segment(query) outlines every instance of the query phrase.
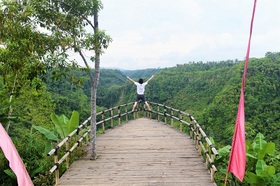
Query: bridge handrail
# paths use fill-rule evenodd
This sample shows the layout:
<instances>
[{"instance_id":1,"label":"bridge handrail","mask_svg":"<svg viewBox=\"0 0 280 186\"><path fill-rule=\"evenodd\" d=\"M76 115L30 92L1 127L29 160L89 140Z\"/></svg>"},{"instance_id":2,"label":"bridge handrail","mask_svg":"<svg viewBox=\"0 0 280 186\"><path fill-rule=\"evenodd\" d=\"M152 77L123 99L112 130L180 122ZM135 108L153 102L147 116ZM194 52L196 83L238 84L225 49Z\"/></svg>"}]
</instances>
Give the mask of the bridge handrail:
<instances>
[{"instance_id":1,"label":"bridge handrail","mask_svg":"<svg viewBox=\"0 0 280 186\"><path fill-rule=\"evenodd\" d=\"M48 171L51 175L54 171L56 175L56 185L58 184L59 180L59 167L66 159L66 169L70 168L69 167L70 161L70 154L85 140L86 142L84 143L88 143L89 141L88 137L90 133L91 129L91 128L87 129L89 121L90 121L91 117L89 117L66 137L51 150L48 152L47 156L54 156L54 163L53 167ZM105 130L105 122L111 120L111 127L113 127L113 119L118 118L118 125L122 124L121 123L121 117L126 116L125 122L129 121L127 116L134 112L126 110L128 109L126 108L134 103L132 102L130 103L129 103L113 107L96 113L96 117L101 115L101 117L100 121L96 122L96 126L102 124L102 131L104 134ZM59 160L58 157L58 153L59 149L64 145L66 146L66 152ZM76 135L76 141L70 149L69 148L69 140ZM110 112L111 116L105 119L103 115ZM80 137L80 132L84 129L83 133ZM114 112L115 110L119 111L115 114ZM125 113L121 113L122 110ZM122 109L124 106L125 110Z\"/></svg>"},{"instance_id":2,"label":"bridge handrail","mask_svg":"<svg viewBox=\"0 0 280 186\"><path fill-rule=\"evenodd\" d=\"M152 114L157 114L157 120L160 121L160 116L164 116L164 121L167 125L167 117L169 117L171 121L171 126L174 127L173 123L173 119L174 119L180 122L180 130L182 133L183 124L189 127L190 131L190 136L195 142L196 148L201 156L204 153L206 165L206 169L210 168L211 174L211 179L214 183L214 175L217 170L214 164L214 158L219 155L216 149L201 127L192 115L174 108L162 104L151 102L149 102L151 106L153 105L157 106L157 110L146 110L142 104L139 104L141 109L137 108L134 113L133 111L128 111L128 107L132 108L133 102L113 107L96 113L97 119L96 126L103 124L102 125L102 132L105 133L105 122L111 121L110 127L113 128L114 127L114 123L113 119L118 118L118 122L117 126L121 124L121 118L125 117L125 122L127 122L129 118L128 117L129 114L133 114L134 117L132 119L138 118L138 113L141 112L145 114L144 116L154 119ZM89 117L65 138L52 149L47 155L50 156L54 155L54 165L49 171L50 175L55 171L56 182L56 186L59 181L59 168L62 163L66 160L66 169L70 168L69 167L70 161L70 154L80 145L87 144L89 141L89 136L91 129L88 124L92 118ZM59 159L58 152L63 145L65 145L65 154ZM74 136L76 136L76 142L69 149L69 140ZM188 116L189 122L184 120L183 116ZM110 117L105 118L105 114L109 113ZM206 147L202 141L202 136L206 143ZM160 111L160 108L163 108L163 112ZM166 112L170 109L170 113ZM173 113L177 111L177 115Z\"/></svg>"},{"instance_id":3,"label":"bridge handrail","mask_svg":"<svg viewBox=\"0 0 280 186\"><path fill-rule=\"evenodd\" d=\"M171 125L173 128L173 119L175 119L180 122L180 130L182 133L182 124L186 124L189 127L190 131L190 135L194 141L195 141L197 150L199 150L199 154L202 155L202 150L205 156L206 165L207 169L210 165L211 176L211 180L214 181L214 175L216 171L217 173L217 169L214 164L214 158L218 156L218 152L212 143L199 124L192 115L189 114L165 105L153 102L148 102L151 104L149 105L153 105L158 106L157 111L151 110L151 112L157 114L158 116L158 121L160 121L159 115L160 116L164 116L164 122L167 123L167 116L171 118ZM184 120L183 121L182 115L186 116L188 117L190 121L188 122ZM179 117L174 116L174 111L178 113ZM206 143L206 147L202 141L202 136ZM159 107L163 107L163 113L161 112L160 111ZM171 113L169 114L166 109L169 109Z\"/></svg>"}]
</instances>

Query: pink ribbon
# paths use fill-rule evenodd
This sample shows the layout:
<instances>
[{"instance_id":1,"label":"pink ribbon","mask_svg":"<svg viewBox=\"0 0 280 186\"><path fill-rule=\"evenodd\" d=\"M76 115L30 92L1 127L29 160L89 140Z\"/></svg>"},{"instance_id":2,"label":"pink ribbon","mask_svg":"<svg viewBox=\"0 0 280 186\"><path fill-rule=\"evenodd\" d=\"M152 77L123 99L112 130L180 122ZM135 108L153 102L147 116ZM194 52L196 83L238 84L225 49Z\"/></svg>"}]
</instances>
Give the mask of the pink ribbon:
<instances>
[{"instance_id":1,"label":"pink ribbon","mask_svg":"<svg viewBox=\"0 0 280 186\"><path fill-rule=\"evenodd\" d=\"M3 127L1 123L0 124L0 146L5 156L9 162L9 165L10 167L16 175L17 177L18 186L33 186L33 184L25 167L11 139Z\"/></svg>"},{"instance_id":2,"label":"pink ribbon","mask_svg":"<svg viewBox=\"0 0 280 186\"><path fill-rule=\"evenodd\" d=\"M229 172L233 173L242 183L245 174L246 166L246 147L245 126L245 122L244 101L244 92L246 79L246 75L248 66L250 49L251 40L252 34L254 17L255 13L256 5L257 0L255 0L253 10L250 28L250 33L248 45L247 49L246 58L243 75L242 81L242 85L241 89L240 98L236 120L235 126L234 137L233 135L232 145L229 162L228 165L228 172Z\"/></svg>"}]
</instances>

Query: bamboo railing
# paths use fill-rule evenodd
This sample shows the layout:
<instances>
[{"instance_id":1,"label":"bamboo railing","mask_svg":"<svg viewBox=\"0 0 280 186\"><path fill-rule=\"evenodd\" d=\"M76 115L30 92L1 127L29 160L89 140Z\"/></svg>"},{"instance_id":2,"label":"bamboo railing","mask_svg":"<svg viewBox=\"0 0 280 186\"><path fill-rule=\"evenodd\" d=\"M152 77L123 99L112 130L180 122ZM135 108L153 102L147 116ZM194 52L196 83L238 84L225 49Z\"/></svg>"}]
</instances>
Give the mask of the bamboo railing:
<instances>
[{"instance_id":1,"label":"bamboo railing","mask_svg":"<svg viewBox=\"0 0 280 186\"><path fill-rule=\"evenodd\" d=\"M91 131L90 122L90 117L86 120L73 131L50 151L47 155L50 156L54 156L54 163L53 167L49 170L49 173L52 174L55 172L55 181L56 185L58 184L60 175L59 170L59 168L62 164L64 161L66 164L66 169L68 169L70 164L70 155L79 145L84 143L85 144L89 143L89 136ZM110 121L110 125L106 127L109 128L113 128L114 126L114 120L117 120L118 125L120 125L122 120L123 121L127 122L129 118L128 115L132 113L132 111L128 111L128 107L132 107L132 103L128 103L105 110L101 111L96 114L97 120L96 127L100 126L102 133L104 133L106 129L105 123L109 121ZM65 153L59 160L59 151L64 146L65 146L65 151L61 153ZM71 138L75 138L76 142L71 146L73 147L69 147L70 142L69 144Z\"/></svg>"},{"instance_id":2,"label":"bamboo railing","mask_svg":"<svg viewBox=\"0 0 280 186\"><path fill-rule=\"evenodd\" d=\"M210 169L211 175L211 181L214 182L214 175L216 171L217 173L217 169L214 164L214 159L218 156L218 152L199 124L192 115L189 114L165 105L152 102L149 102L151 106L157 106L157 111L153 110L149 111L157 115L157 120L160 121L162 116L165 124L167 124L168 118L170 121L170 126L177 128L182 132L184 127L187 126L190 137L194 140L197 149L200 155L204 155L204 159L206 164L206 168ZM174 126L174 120L179 121L179 125L178 127ZM152 114L150 114L150 118L153 118Z\"/></svg>"},{"instance_id":3,"label":"bamboo railing","mask_svg":"<svg viewBox=\"0 0 280 186\"><path fill-rule=\"evenodd\" d=\"M129 120L134 119L141 117L146 117L151 119L155 119L171 125L172 127L176 128L181 132L189 132L190 136L194 141L199 154L203 156L207 167L211 173L211 181L214 182L214 175L217 170L214 164L214 158L219 154L203 130L194 117L189 114L173 108L160 104L152 102L149 102L153 109L149 111L145 109L144 104L140 103L133 113L131 110L133 103L132 103L125 104L101 111L96 114L97 120L96 126L102 134L108 129L121 124ZM87 119L51 150L47 155L54 157L54 163L53 167L48 171L52 175L55 171L55 180L56 186L59 182L61 164L65 162L66 169L68 169L70 165L70 155L78 146L89 143L89 137L91 130L90 123L90 117ZM69 141L74 138L74 144ZM65 146L65 150L61 147ZM59 154L59 152L63 153L65 154ZM72 146L70 147L70 143Z\"/></svg>"}]
</instances>

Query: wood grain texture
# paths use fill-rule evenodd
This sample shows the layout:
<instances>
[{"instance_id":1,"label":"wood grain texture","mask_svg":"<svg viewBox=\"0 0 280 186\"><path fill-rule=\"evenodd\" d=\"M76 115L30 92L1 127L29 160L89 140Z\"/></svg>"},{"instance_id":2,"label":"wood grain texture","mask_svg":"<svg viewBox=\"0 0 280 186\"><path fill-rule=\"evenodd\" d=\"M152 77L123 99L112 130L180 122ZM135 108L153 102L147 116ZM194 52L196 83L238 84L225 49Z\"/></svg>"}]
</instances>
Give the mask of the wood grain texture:
<instances>
[{"instance_id":1,"label":"wood grain texture","mask_svg":"<svg viewBox=\"0 0 280 186\"><path fill-rule=\"evenodd\" d=\"M75 161L61 178L59 185L64 186L130 186L214 186L210 179L210 174L205 165L202 158L197 153L193 140L184 134L163 123L145 118L140 118L129 122L106 132L106 133L98 136L96 141L98 157L96 160L90 160L89 156Z\"/></svg>"}]
</instances>

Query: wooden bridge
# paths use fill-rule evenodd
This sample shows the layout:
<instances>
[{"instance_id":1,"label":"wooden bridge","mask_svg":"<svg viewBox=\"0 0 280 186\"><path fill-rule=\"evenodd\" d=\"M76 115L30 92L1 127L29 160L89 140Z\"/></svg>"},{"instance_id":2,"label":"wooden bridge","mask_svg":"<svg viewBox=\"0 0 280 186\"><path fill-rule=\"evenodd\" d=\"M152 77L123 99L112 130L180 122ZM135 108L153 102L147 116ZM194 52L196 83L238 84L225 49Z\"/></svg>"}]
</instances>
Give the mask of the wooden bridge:
<instances>
[{"instance_id":1,"label":"wooden bridge","mask_svg":"<svg viewBox=\"0 0 280 186\"><path fill-rule=\"evenodd\" d=\"M115 116L112 108L98 114L104 115L107 111L111 116L106 119L102 116L102 120L96 124L101 124L105 134L97 135L96 144L96 148L98 156L96 160L90 160L89 155L73 162L69 168L60 178L56 180L56 185L67 186L106 186L111 185L115 186L145 185L149 186L158 185L163 186L167 185L184 186L214 186L214 173L217 171L213 163L214 157L218 155L215 149L199 125L194 128L194 123L189 123L184 120L182 116L182 112L163 105L157 104L157 111L144 112L146 111L140 108L137 113L134 113L134 120L128 120L132 112L128 112L127 107L122 115L121 106L114 108L118 110ZM56 154L54 166L50 172L56 172L59 178L59 166L73 149L69 149L65 155L58 161L57 151L63 143L59 143L57 147L50 152L49 155ZM111 126L114 125L113 118L118 118L118 125L113 127L113 129L105 130L106 121L111 121ZM187 125L191 136L185 134L186 129L183 124ZM81 140L86 138L88 131L81 135ZM67 143L73 134L77 133L79 129L68 136ZM126 117L125 122L121 124L120 122L122 117ZM191 121L197 122L192 117L187 114ZM152 119L153 114L157 114L156 119ZM172 120L176 118L179 122L177 124ZM139 117L139 113L141 114L146 117ZM178 111L178 115L174 114L174 111ZM204 146L205 141L208 145ZM74 144L73 147L78 146ZM162 113L160 107L162 107Z\"/></svg>"}]
</instances>

